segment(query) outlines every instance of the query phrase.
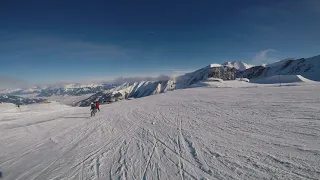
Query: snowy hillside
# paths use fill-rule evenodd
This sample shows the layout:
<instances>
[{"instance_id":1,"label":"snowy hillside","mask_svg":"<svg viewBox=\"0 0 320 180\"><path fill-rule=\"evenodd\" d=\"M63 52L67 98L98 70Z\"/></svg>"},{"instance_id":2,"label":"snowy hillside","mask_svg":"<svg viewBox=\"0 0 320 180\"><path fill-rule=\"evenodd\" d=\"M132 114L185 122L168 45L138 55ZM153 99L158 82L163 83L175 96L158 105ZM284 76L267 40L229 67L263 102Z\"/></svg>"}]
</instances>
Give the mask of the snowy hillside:
<instances>
[{"instance_id":1,"label":"snowy hillside","mask_svg":"<svg viewBox=\"0 0 320 180\"><path fill-rule=\"evenodd\" d=\"M316 83L316 81L313 81L304 77L300 75L275 75L273 76L269 76L265 78L257 78L251 79L251 81L252 83L267 84L287 83L295 83L299 82L310 83Z\"/></svg>"},{"instance_id":2,"label":"snowy hillside","mask_svg":"<svg viewBox=\"0 0 320 180\"><path fill-rule=\"evenodd\" d=\"M120 86L114 88L110 90L104 92L100 92L95 94L88 98L77 103L76 106L89 106L91 102L97 101L104 102L114 102L120 100L131 98L139 98L147 96L161 93L175 89L174 88L173 84L174 85L172 80L167 80L163 81L145 81L133 83L126 83Z\"/></svg>"},{"instance_id":3,"label":"snowy hillside","mask_svg":"<svg viewBox=\"0 0 320 180\"><path fill-rule=\"evenodd\" d=\"M89 106L90 102L96 101L105 102L112 102L128 98L138 98L173 90L178 89L182 89L192 87L206 86L215 87L229 87L228 83L221 83L217 86L216 83L206 82L207 78L218 78L224 80L233 80L237 78L245 78L250 79L250 82L259 83L279 83L274 75L278 75L278 79L284 83L320 81L320 55L312 58L292 60L285 60L265 66L258 66L250 67L252 66L239 61L237 62L227 62L221 65L219 64L212 64L198 70L175 78L170 80L160 81L145 81L133 83L126 83L122 85L103 92L100 92L84 100L77 103L78 106ZM287 75L297 75L295 76L285 76ZM241 86L241 84L237 83Z\"/></svg>"},{"instance_id":4,"label":"snowy hillside","mask_svg":"<svg viewBox=\"0 0 320 180\"><path fill-rule=\"evenodd\" d=\"M221 65L226 66L233 68L234 68L240 71L243 71L250 68L254 66L255 65L250 65L245 63L241 61L235 61L231 62L226 62Z\"/></svg>"},{"instance_id":5,"label":"snowy hillside","mask_svg":"<svg viewBox=\"0 0 320 180\"><path fill-rule=\"evenodd\" d=\"M89 106L91 102L95 101L106 102L113 102L129 98L139 98L161 93L162 93L176 89L181 89L186 88L195 83L199 81L204 80L211 77L218 78L225 80L235 79L236 69L224 66L214 66L210 65L205 67L194 72L185 74L186 75L179 76L171 80L155 81L144 81L132 83L126 83L122 85L106 91L97 93L87 99L84 100L77 103L77 106Z\"/></svg>"},{"instance_id":6,"label":"snowy hillside","mask_svg":"<svg viewBox=\"0 0 320 180\"><path fill-rule=\"evenodd\" d=\"M237 70L234 68L229 67L215 64L211 64L211 65L205 67L194 72L188 73L184 75L180 76L175 79L176 89L179 89L186 88L193 84L202 80L206 80L208 78L219 78L223 80L231 80L235 79L235 77Z\"/></svg>"},{"instance_id":7,"label":"snowy hillside","mask_svg":"<svg viewBox=\"0 0 320 180\"><path fill-rule=\"evenodd\" d=\"M0 168L3 179L8 180L24 179L22 180L65 179L71 180L86 179L215 179L319 179L320 175L320 98L319 94L320 86L312 85L306 83L299 86L282 87L230 88L198 88L186 89L129 101L124 101L100 107L101 111L94 118L89 118L89 108L69 107L55 103L26 106L22 106L20 110L12 107L0 113Z\"/></svg>"},{"instance_id":8,"label":"snowy hillside","mask_svg":"<svg viewBox=\"0 0 320 180\"><path fill-rule=\"evenodd\" d=\"M57 86L49 87L42 89L37 88L8 90L10 89L1 90L0 94L5 92L10 95L15 94L20 94L40 93L36 96L43 97L74 96L84 97L87 99L75 98L73 99L82 100L77 103L78 106L88 106L90 102L98 100L102 102L112 102L128 98L138 98L173 90L187 88L191 86L196 87L205 85L211 85L205 82L208 78L218 78L224 80L233 80L236 78L246 78L250 79L250 82L264 82L279 83L276 79L276 75L283 80L293 77L289 82L302 82L309 81L308 79L315 81L320 81L320 55L312 58L292 60L288 59L265 66L253 66L240 61L228 62L221 64L212 64L193 72L167 80L155 81L146 81L125 83L121 85L113 84L107 84L99 85L93 84L89 85L75 84ZM85 96L90 94L94 94L88 98ZM73 102L70 97L68 103ZM286 75L298 75L296 76L284 76ZM298 81L290 81L295 79ZM271 81L272 78L275 81Z\"/></svg>"},{"instance_id":9,"label":"snowy hillside","mask_svg":"<svg viewBox=\"0 0 320 180\"><path fill-rule=\"evenodd\" d=\"M17 109L17 106L15 104L9 103L0 103L0 113L3 113L13 109ZM1 116L0 118L2 118Z\"/></svg>"},{"instance_id":10,"label":"snowy hillside","mask_svg":"<svg viewBox=\"0 0 320 180\"><path fill-rule=\"evenodd\" d=\"M232 80L224 81L221 79L213 78L209 78L206 80L200 81L191 85L190 88L206 87L217 88L246 88L257 87L258 85L253 83L249 83L242 80ZM259 85L259 87L262 87L262 85Z\"/></svg>"},{"instance_id":11,"label":"snowy hillside","mask_svg":"<svg viewBox=\"0 0 320 180\"><path fill-rule=\"evenodd\" d=\"M289 59L278 62L265 66L256 66L246 70L242 72L238 72L237 76L251 79L260 78L264 78L277 75L300 75L308 79L315 81L320 81L320 56L314 56L316 57L309 58L303 59L305 58L295 60Z\"/></svg>"}]
</instances>

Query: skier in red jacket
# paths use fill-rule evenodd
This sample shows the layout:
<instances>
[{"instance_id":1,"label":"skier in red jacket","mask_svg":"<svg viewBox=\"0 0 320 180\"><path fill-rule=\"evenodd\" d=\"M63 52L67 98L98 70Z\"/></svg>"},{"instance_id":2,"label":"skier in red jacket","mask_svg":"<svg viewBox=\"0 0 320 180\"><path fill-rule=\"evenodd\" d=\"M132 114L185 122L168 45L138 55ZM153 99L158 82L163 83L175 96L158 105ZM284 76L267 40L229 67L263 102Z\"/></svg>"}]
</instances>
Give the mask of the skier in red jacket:
<instances>
[{"instance_id":1,"label":"skier in red jacket","mask_svg":"<svg viewBox=\"0 0 320 180\"><path fill-rule=\"evenodd\" d=\"M97 102L96 100L96 108L99 112L100 111L99 106L100 105L98 100Z\"/></svg>"}]
</instances>

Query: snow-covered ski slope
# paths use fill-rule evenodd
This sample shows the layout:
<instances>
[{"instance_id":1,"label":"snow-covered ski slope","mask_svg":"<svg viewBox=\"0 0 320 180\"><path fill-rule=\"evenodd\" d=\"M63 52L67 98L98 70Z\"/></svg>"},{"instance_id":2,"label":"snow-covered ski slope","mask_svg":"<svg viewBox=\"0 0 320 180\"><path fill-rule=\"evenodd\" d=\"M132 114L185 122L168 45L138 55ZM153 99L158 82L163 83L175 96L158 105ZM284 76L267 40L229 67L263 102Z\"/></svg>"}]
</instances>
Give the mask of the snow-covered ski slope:
<instances>
[{"instance_id":1,"label":"snow-covered ski slope","mask_svg":"<svg viewBox=\"0 0 320 180\"><path fill-rule=\"evenodd\" d=\"M302 83L298 86L234 88L194 88L174 91L129 101L123 101L108 105L101 105L101 111L94 117L89 119L89 108L70 107L61 105L59 103L22 106L20 111L13 106L6 106L0 116L0 169L5 180L47 179L228 179L320 179L320 86L315 84Z\"/></svg>"}]
</instances>

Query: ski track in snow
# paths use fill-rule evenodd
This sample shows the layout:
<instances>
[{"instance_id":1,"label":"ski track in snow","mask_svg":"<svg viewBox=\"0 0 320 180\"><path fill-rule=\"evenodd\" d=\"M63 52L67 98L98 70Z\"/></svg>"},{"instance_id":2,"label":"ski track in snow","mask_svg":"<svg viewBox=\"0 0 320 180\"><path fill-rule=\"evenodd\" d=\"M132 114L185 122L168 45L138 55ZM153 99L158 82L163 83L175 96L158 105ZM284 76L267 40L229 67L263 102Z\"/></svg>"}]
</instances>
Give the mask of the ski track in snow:
<instances>
[{"instance_id":1,"label":"ski track in snow","mask_svg":"<svg viewBox=\"0 0 320 180\"><path fill-rule=\"evenodd\" d=\"M41 113L42 104L23 111L7 110L0 117L0 169L3 175L3 179L40 179L74 179L78 180L93 179L135 179L139 180L150 179L320 179L320 86L304 84L300 86L288 87L224 88L197 88L175 91L148 97L101 106L101 112L97 113L95 117L89 117L89 108L74 108L56 105L50 112L50 106L46 107L45 112Z\"/></svg>"}]
</instances>

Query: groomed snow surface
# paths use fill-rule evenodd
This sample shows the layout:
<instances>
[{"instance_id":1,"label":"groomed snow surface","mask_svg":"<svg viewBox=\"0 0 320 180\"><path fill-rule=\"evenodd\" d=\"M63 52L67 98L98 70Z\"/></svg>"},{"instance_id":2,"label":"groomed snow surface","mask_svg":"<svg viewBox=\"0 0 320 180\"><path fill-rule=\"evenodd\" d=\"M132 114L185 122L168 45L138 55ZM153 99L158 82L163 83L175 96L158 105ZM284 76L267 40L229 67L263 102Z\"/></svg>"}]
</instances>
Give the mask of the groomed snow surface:
<instances>
[{"instance_id":1,"label":"groomed snow surface","mask_svg":"<svg viewBox=\"0 0 320 180\"><path fill-rule=\"evenodd\" d=\"M320 179L320 85L304 83L298 86L234 88L195 88L180 90L133 100L120 102L101 106L101 111L94 117L89 117L89 108L70 107L55 103L24 106L19 109L14 106L0 104L1 109L0 124L0 169L5 180L48 179Z\"/></svg>"}]
</instances>

